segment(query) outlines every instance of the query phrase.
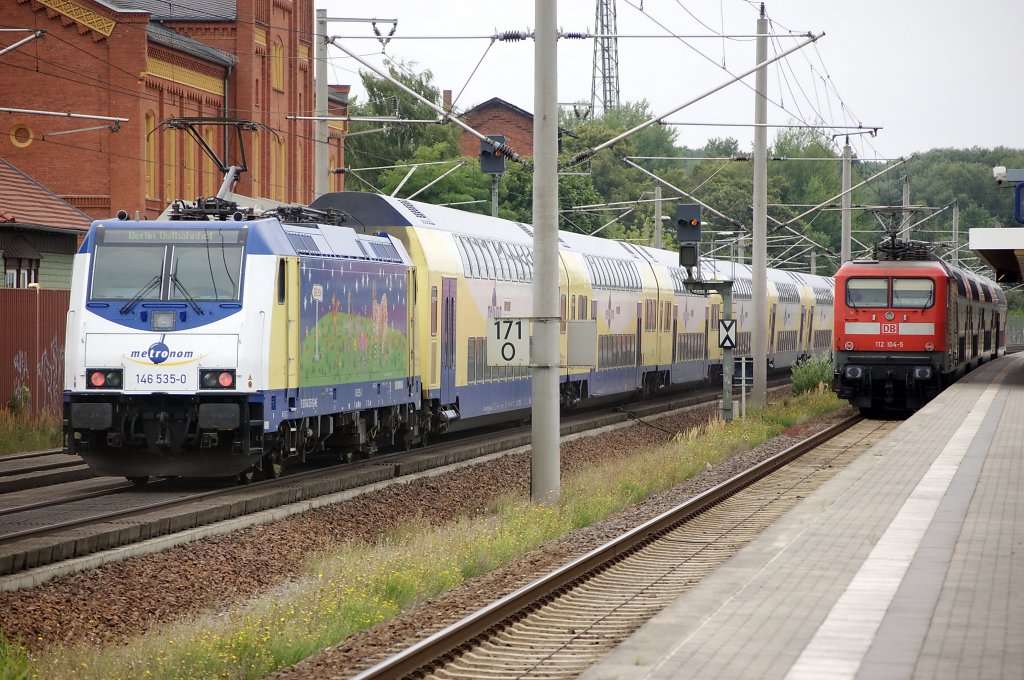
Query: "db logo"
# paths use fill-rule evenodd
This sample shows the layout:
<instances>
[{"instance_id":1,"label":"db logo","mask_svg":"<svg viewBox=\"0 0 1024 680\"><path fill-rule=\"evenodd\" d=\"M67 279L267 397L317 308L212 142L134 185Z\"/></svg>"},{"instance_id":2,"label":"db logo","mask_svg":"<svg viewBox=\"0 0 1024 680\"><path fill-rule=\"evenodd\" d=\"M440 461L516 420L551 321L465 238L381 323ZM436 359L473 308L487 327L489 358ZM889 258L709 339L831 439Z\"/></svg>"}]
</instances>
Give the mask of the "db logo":
<instances>
[{"instance_id":1,"label":"db logo","mask_svg":"<svg viewBox=\"0 0 1024 680\"><path fill-rule=\"evenodd\" d=\"M889 323L882 323L881 326L881 334L897 334L897 324Z\"/></svg>"}]
</instances>

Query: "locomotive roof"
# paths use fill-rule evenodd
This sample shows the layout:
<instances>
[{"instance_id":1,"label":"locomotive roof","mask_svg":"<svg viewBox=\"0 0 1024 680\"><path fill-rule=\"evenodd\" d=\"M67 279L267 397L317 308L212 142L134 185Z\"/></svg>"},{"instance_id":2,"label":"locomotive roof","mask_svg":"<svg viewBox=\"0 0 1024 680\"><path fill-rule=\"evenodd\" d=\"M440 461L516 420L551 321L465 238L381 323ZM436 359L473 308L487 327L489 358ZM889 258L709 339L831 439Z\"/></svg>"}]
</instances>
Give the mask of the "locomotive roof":
<instances>
[{"instance_id":1,"label":"locomotive roof","mask_svg":"<svg viewBox=\"0 0 1024 680\"><path fill-rule=\"evenodd\" d=\"M410 263L409 257L401 243L387 235L361 234L349 227L310 223L295 224L283 222L275 217L262 217L257 219L234 221L180 220L96 220L83 241L80 252L90 252L96 243L98 230L142 230L155 235L154 242L161 241L160 233L184 230L247 230L246 250L252 254L278 254L323 257L337 257Z\"/></svg>"},{"instance_id":2,"label":"locomotive roof","mask_svg":"<svg viewBox=\"0 0 1024 680\"><path fill-rule=\"evenodd\" d=\"M843 264L837 275L849 276L851 273L868 272L879 269L894 269L910 271L919 270L924 272L929 271L938 271L945 275L953 275L998 289L999 285L992 280L968 270L956 267L939 260L852 260Z\"/></svg>"}]
</instances>

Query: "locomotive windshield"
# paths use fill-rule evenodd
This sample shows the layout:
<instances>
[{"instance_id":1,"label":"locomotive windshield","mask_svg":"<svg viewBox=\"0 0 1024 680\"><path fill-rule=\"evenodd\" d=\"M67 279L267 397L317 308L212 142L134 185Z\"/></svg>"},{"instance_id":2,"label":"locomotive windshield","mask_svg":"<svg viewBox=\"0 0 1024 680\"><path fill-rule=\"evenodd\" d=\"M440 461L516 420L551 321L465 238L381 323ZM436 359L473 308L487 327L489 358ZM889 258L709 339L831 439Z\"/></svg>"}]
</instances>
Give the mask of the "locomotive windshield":
<instances>
[{"instance_id":1,"label":"locomotive windshield","mask_svg":"<svg viewBox=\"0 0 1024 680\"><path fill-rule=\"evenodd\" d=\"M886 307L912 309L923 309L933 306L935 299L935 282L926 278L859 278L848 278L846 285L846 302L851 308L872 307Z\"/></svg>"},{"instance_id":2,"label":"locomotive windshield","mask_svg":"<svg viewBox=\"0 0 1024 680\"><path fill-rule=\"evenodd\" d=\"M905 308L922 309L930 307L934 304L935 296L934 280L923 279L893 279L892 294L892 308Z\"/></svg>"},{"instance_id":3,"label":"locomotive windshield","mask_svg":"<svg viewBox=\"0 0 1024 680\"><path fill-rule=\"evenodd\" d=\"M887 278L849 278L846 285L846 299L847 305L854 308L865 307L888 307L889 287L889 282Z\"/></svg>"},{"instance_id":4,"label":"locomotive windshield","mask_svg":"<svg viewBox=\"0 0 1024 680\"><path fill-rule=\"evenodd\" d=\"M229 301L238 300L246 232L238 229L165 229L150 227L143 229L102 229L98 232L93 260L91 299L114 300Z\"/></svg>"}]
</instances>

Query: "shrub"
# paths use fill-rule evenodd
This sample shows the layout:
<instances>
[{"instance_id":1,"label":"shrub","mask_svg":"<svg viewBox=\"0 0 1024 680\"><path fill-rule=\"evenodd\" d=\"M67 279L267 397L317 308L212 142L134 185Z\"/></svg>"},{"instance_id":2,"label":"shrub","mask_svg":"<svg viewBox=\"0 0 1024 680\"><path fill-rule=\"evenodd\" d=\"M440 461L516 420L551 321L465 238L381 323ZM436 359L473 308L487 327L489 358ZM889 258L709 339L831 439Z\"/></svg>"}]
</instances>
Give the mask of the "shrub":
<instances>
[{"instance_id":1,"label":"shrub","mask_svg":"<svg viewBox=\"0 0 1024 680\"><path fill-rule=\"evenodd\" d=\"M31 394L29 389L26 385L21 385L15 389L8 407L15 416L20 416L25 415L31 412Z\"/></svg>"},{"instance_id":2,"label":"shrub","mask_svg":"<svg viewBox=\"0 0 1024 680\"><path fill-rule=\"evenodd\" d=\"M795 395L819 389L819 385L823 385L825 390L831 386L833 378L833 364L830 358L813 358L793 366L792 371L792 390Z\"/></svg>"}]
</instances>

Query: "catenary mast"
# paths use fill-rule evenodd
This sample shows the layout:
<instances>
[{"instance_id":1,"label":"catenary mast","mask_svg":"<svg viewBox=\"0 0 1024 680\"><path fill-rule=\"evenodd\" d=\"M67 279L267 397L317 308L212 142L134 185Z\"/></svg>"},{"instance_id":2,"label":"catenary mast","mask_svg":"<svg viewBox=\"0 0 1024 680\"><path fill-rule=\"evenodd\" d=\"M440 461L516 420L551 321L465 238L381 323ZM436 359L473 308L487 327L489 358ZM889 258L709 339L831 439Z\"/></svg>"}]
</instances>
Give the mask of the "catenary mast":
<instances>
[{"instance_id":1,"label":"catenary mast","mask_svg":"<svg viewBox=\"0 0 1024 680\"><path fill-rule=\"evenodd\" d=\"M591 115L597 115L599 106L601 113L606 113L610 110L619 106L619 91L616 4L614 0L596 0L595 33L594 46L591 103Z\"/></svg>"}]
</instances>

